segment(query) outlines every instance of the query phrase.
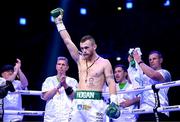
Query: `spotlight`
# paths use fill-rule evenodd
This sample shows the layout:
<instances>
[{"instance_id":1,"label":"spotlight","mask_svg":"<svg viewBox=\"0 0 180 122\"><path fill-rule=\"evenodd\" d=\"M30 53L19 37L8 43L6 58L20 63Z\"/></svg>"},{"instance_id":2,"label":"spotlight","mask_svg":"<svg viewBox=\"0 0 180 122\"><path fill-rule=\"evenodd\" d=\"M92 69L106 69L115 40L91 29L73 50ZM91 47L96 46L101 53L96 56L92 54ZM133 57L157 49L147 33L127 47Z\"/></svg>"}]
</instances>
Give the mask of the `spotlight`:
<instances>
[{"instance_id":1,"label":"spotlight","mask_svg":"<svg viewBox=\"0 0 180 122\"><path fill-rule=\"evenodd\" d=\"M51 16L50 17L50 21L53 22L54 22L54 18Z\"/></svg>"},{"instance_id":2,"label":"spotlight","mask_svg":"<svg viewBox=\"0 0 180 122\"><path fill-rule=\"evenodd\" d=\"M80 14L82 15L86 15L87 13L87 9L85 8L80 8Z\"/></svg>"},{"instance_id":3,"label":"spotlight","mask_svg":"<svg viewBox=\"0 0 180 122\"><path fill-rule=\"evenodd\" d=\"M121 57L116 57L116 61L120 61L121 59Z\"/></svg>"},{"instance_id":4,"label":"spotlight","mask_svg":"<svg viewBox=\"0 0 180 122\"><path fill-rule=\"evenodd\" d=\"M133 4L132 0L126 0L126 8L128 9L132 9L133 8Z\"/></svg>"},{"instance_id":5,"label":"spotlight","mask_svg":"<svg viewBox=\"0 0 180 122\"><path fill-rule=\"evenodd\" d=\"M122 10L122 7L118 6L120 7L117 7L117 10L120 11Z\"/></svg>"},{"instance_id":6,"label":"spotlight","mask_svg":"<svg viewBox=\"0 0 180 122\"><path fill-rule=\"evenodd\" d=\"M166 7L170 6L170 0L165 0L164 4L162 4Z\"/></svg>"},{"instance_id":7,"label":"spotlight","mask_svg":"<svg viewBox=\"0 0 180 122\"><path fill-rule=\"evenodd\" d=\"M26 24L26 18L22 17L20 17L19 20L19 24L23 26L27 25Z\"/></svg>"}]
</instances>

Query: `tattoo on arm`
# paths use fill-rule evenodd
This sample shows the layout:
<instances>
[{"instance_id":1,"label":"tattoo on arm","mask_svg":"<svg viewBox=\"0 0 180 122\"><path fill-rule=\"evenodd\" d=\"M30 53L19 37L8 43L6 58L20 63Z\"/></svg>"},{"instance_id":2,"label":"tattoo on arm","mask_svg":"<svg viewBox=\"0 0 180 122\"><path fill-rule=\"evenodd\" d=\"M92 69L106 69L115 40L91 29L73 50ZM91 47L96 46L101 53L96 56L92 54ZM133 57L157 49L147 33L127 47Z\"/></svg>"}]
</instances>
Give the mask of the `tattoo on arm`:
<instances>
[{"instance_id":1,"label":"tattoo on arm","mask_svg":"<svg viewBox=\"0 0 180 122\"><path fill-rule=\"evenodd\" d=\"M110 82L110 81L114 80L114 76L112 75L108 75L107 77L106 75L106 79L108 86Z\"/></svg>"}]
</instances>

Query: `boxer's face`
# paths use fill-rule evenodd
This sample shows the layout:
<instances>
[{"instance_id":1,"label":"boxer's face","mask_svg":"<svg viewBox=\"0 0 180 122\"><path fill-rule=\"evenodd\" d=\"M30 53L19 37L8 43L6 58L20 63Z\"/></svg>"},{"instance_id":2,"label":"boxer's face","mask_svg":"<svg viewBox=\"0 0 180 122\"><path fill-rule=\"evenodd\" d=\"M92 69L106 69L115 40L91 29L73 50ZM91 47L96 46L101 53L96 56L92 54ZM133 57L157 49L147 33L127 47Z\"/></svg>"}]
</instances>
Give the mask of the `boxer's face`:
<instances>
[{"instance_id":1,"label":"boxer's face","mask_svg":"<svg viewBox=\"0 0 180 122\"><path fill-rule=\"evenodd\" d=\"M84 41L86 42L80 43L80 49L81 47L82 54L86 60L87 59L90 58L93 54L96 48L96 46L93 42L92 44L92 41L88 40Z\"/></svg>"}]
</instances>

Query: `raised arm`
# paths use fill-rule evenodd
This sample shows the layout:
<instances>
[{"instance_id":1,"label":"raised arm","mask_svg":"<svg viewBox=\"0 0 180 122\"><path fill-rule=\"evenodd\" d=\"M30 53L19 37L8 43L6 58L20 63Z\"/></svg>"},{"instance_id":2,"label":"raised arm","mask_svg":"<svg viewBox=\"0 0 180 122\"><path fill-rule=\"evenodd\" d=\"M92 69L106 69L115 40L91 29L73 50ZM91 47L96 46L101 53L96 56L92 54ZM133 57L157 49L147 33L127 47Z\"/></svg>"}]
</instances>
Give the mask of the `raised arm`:
<instances>
[{"instance_id":1,"label":"raised arm","mask_svg":"<svg viewBox=\"0 0 180 122\"><path fill-rule=\"evenodd\" d=\"M149 77L155 80L157 80L162 82L166 81L165 80L161 74L162 73L160 73L149 66L144 63L141 58L141 55L140 57L136 51L133 53L133 56L136 61L139 65L144 73Z\"/></svg>"},{"instance_id":2,"label":"raised arm","mask_svg":"<svg viewBox=\"0 0 180 122\"><path fill-rule=\"evenodd\" d=\"M24 73L22 72L21 67L21 63L20 59L17 59L17 61L16 65L18 65L18 69L17 76L21 82L23 90L24 89L28 86L28 81Z\"/></svg>"},{"instance_id":3,"label":"raised arm","mask_svg":"<svg viewBox=\"0 0 180 122\"><path fill-rule=\"evenodd\" d=\"M18 74L19 79L21 82L23 89L25 89L28 85L28 81L25 75L22 71L23 70L19 69Z\"/></svg>"},{"instance_id":4,"label":"raised arm","mask_svg":"<svg viewBox=\"0 0 180 122\"><path fill-rule=\"evenodd\" d=\"M19 70L21 66L21 61L18 59L16 59L17 61L14 67L14 71L13 74L8 77L9 78L5 80L13 81L17 78Z\"/></svg>"},{"instance_id":5,"label":"raised arm","mask_svg":"<svg viewBox=\"0 0 180 122\"><path fill-rule=\"evenodd\" d=\"M15 77L19 78L20 82L21 80L22 87L23 89L27 87L28 85L28 81L24 73L22 72L21 67L21 60L20 59L16 59L17 61L14 67L14 71L13 74L6 80L13 81L17 78Z\"/></svg>"},{"instance_id":6,"label":"raised arm","mask_svg":"<svg viewBox=\"0 0 180 122\"><path fill-rule=\"evenodd\" d=\"M79 53L78 49L71 39L71 38L64 25L63 22L62 17L63 19L63 9L59 8L57 8L51 11L51 15L54 17L55 23L57 27L59 33L65 44L68 49L71 56L76 62L79 60Z\"/></svg>"}]
</instances>

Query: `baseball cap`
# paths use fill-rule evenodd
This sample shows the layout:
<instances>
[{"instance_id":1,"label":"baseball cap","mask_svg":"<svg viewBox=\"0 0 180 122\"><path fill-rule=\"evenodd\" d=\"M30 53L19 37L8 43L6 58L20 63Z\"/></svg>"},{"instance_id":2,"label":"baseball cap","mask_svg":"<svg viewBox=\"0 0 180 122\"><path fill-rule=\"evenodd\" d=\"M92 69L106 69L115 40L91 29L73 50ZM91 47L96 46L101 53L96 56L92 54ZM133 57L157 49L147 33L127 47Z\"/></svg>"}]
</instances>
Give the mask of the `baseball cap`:
<instances>
[{"instance_id":1,"label":"baseball cap","mask_svg":"<svg viewBox=\"0 0 180 122\"><path fill-rule=\"evenodd\" d=\"M14 66L9 64L7 64L3 66L0 70L0 74L1 74L6 71L14 71Z\"/></svg>"}]
</instances>

